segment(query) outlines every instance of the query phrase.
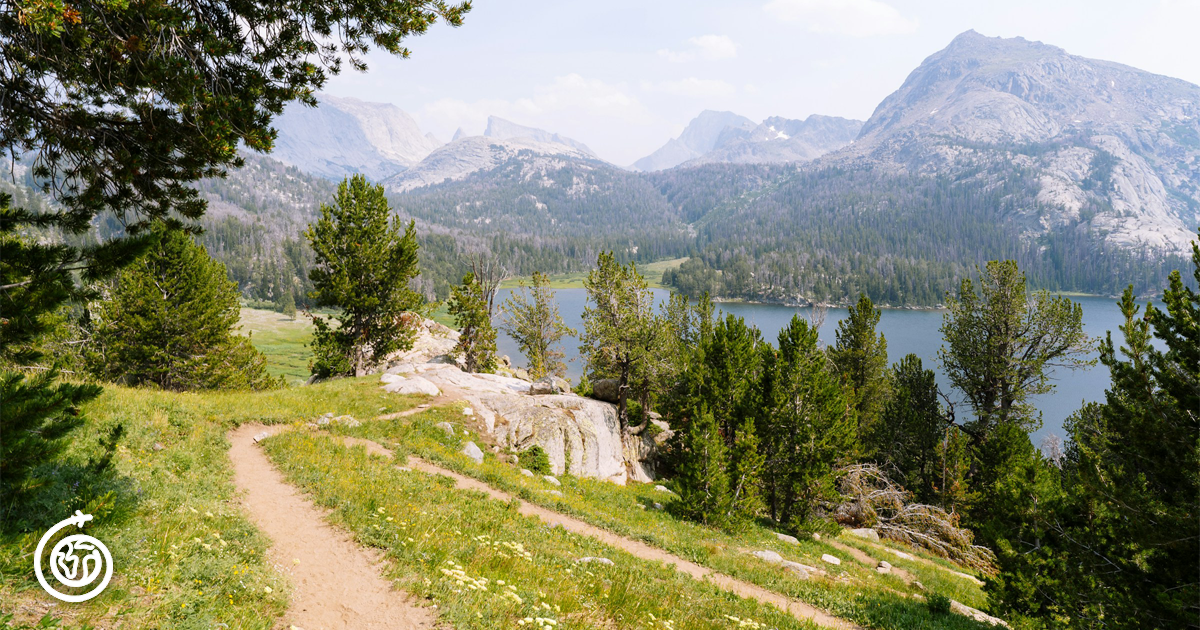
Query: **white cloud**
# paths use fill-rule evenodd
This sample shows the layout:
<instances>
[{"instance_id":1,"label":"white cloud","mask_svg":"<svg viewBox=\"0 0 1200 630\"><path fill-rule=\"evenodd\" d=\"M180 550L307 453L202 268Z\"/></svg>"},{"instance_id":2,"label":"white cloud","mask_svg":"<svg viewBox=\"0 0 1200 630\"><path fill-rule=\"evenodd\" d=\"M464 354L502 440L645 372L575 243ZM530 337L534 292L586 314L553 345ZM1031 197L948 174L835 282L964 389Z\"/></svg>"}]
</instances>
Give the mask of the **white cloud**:
<instances>
[{"instance_id":1,"label":"white cloud","mask_svg":"<svg viewBox=\"0 0 1200 630\"><path fill-rule=\"evenodd\" d=\"M878 35L912 33L918 28L916 20L903 17L898 10L879 0L772 0L763 7L768 14L782 21L800 23L810 32L847 35L855 37L866 37Z\"/></svg>"},{"instance_id":2,"label":"white cloud","mask_svg":"<svg viewBox=\"0 0 1200 630\"><path fill-rule=\"evenodd\" d=\"M657 83L644 82L640 85L644 90L648 91L695 98L706 98L732 96L736 91L736 87L722 80L704 79L692 77L682 79Z\"/></svg>"},{"instance_id":3,"label":"white cloud","mask_svg":"<svg viewBox=\"0 0 1200 630\"><path fill-rule=\"evenodd\" d=\"M738 45L729 36L708 34L690 38L686 41L691 45L687 50L677 51L663 49L658 51L659 56L676 63L690 61L698 59L709 60L731 59L737 56Z\"/></svg>"}]
</instances>

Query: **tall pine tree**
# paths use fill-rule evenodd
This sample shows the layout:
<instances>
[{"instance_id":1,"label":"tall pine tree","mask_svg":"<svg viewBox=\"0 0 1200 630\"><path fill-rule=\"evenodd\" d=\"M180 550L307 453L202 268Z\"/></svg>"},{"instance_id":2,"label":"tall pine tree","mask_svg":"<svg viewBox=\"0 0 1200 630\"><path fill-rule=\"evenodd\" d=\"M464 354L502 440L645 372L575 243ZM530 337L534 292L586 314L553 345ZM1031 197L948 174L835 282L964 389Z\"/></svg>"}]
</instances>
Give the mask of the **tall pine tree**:
<instances>
[{"instance_id":1,"label":"tall pine tree","mask_svg":"<svg viewBox=\"0 0 1200 630\"><path fill-rule=\"evenodd\" d=\"M94 302L91 307L92 336L87 356L91 371L102 378L131 385L151 384L167 390L230 389L263 389L279 385L265 372L265 359L251 344L249 338L234 333L240 314L237 284L228 280L225 266L211 259L205 249L180 231L164 233L156 246L119 275L107 299Z\"/></svg>"},{"instance_id":2,"label":"tall pine tree","mask_svg":"<svg viewBox=\"0 0 1200 630\"><path fill-rule=\"evenodd\" d=\"M874 431L888 397L887 359L887 343L883 334L875 331L882 314L866 295L862 293L857 304L850 307L847 318L839 322L836 334L836 343L829 353L831 359L849 386L857 413L859 438L866 446L870 433Z\"/></svg>"},{"instance_id":3,"label":"tall pine tree","mask_svg":"<svg viewBox=\"0 0 1200 630\"><path fill-rule=\"evenodd\" d=\"M410 349L416 332L402 316L407 312L419 311L423 304L422 297L409 287L409 282L419 274L417 240L414 223L410 221L402 231L401 220L393 215L382 186L369 184L361 174L340 183L332 205L321 204L319 217L305 232L315 254L315 264L309 274L315 288L310 294L316 305L341 308L335 328L328 318L314 317L314 360L311 367L313 374L323 377L334 375L363 375L393 352Z\"/></svg>"},{"instance_id":4,"label":"tall pine tree","mask_svg":"<svg viewBox=\"0 0 1200 630\"><path fill-rule=\"evenodd\" d=\"M449 312L455 319L460 335L454 350L455 354L463 359L466 372L494 372L496 368L496 331L490 321L488 300L486 288L478 282L473 273L466 273L461 284L454 287L448 305Z\"/></svg>"}]
</instances>

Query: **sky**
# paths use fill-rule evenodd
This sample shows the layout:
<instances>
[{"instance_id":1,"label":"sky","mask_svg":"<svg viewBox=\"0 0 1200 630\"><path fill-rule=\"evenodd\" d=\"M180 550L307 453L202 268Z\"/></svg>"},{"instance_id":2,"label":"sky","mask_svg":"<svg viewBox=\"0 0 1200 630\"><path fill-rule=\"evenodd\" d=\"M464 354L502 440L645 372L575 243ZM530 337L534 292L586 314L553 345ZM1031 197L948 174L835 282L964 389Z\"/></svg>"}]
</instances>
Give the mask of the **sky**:
<instances>
[{"instance_id":1,"label":"sky","mask_svg":"<svg viewBox=\"0 0 1200 630\"><path fill-rule=\"evenodd\" d=\"M603 159L625 166L648 154L679 133L702 109L729 110L759 122L770 115L801 119L815 113L865 120L923 59L946 46L958 34L972 28L986 36L1021 37L1058 46L1073 54L1112 61L1200 84L1200 0L757 0L753 1L653 0L582 2L575 0L477 0L459 29L438 24L426 34L405 40L413 55L406 60L375 52L367 55L368 73L347 70L331 79L324 90L331 94L394 104L412 115L423 129L447 142L460 126L469 135L481 135L490 114L586 142Z\"/></svg>"}]
</instances>

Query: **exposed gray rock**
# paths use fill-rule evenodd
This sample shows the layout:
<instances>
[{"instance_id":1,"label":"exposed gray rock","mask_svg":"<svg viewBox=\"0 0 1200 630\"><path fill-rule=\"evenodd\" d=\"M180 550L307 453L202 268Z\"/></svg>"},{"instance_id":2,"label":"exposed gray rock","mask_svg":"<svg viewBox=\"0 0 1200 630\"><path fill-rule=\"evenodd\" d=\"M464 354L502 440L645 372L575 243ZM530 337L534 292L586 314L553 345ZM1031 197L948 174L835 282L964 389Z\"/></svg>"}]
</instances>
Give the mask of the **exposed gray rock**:
<instances>
[{"instance_id":1,"label":"exposed gray rock","mask_svg":"<svg viewBox=\"0 0 1200 630\"><path fill-rule=\"evenodd\" d=\"M776 552L768 550L752 551L751 554L771 564L778 564L783 562L782 556Z\"/></svg>"},{"instance_id":2,"label":"exposed gray rock","mask_svg":"<svg viewBox=\"0 0 1200 630\"><path fill-rule=\"evenodd\" d=\"M344 415L332 418L332 422L350 428L354 428L360 426L361 422L349 415Z\"/></svg>"},{"instance_id":3,"label":"exposed gray rock","mask_svg":"<svg viewBox=\"0 0 1200 630\"><path fill-rule=\"evenodd\" d=\"M472 441L468 441L463 447L461 452L466 455L477 463L482 463L484 455L481 449Z\"/></svg>"},{"instance_id":4,"label":"exposed gray rock","mask_svg":"<svg viewBox=\"0 0 1200 630\"><path fill-rule=\"evenodd\" d=\"M619 399L619 380L615 379L598 379L592 385L592 397L598 400L611 403L617 403Z\"/></svg>"},{"instance_id":5,"label":"exposed gray rock","mask_svg":"<svg viewBox=\"0 0 1200 630\"><path fill-rule=\"evenodd\" d=\"M553 496L559 497L563 497L564 496L562 492L557 490L550 490L549 493Z\"/></svg>"},{"instance_id":6,"label":"exposed gray rock","mask_svg":"<svg viewBox=\"0 0 1200 630\"><path fill-rule=\"evenodd\" d=\"M857 537L878 542L880 538L876 530L869 528L848 529L848 533Z\"/></svg>"},{"instance_id":7,"label":"exposed gray rock","mask_svg":"<svg viewBox=\"0 0 1200 630\"><path fill-rule=\"evenodd\" d=\"M548 377L546 377L532 383L529 388L529 394L534 395L551 395L559 393L552 382Z\"/></svg>"},{"instance_id":8,"label":"exposed gray rock","mask_svg":"<svg viewBox=\"0 0 1200 630\"><path fill-rule=\"evenodd\" d=\"M775 533L775 536L781 541L789 543L798 545L799 543L798 539L790 535L779 533Z\"/></svg>"},{"instance_id":9,"label":"exposed gray rock","mask_svg":"<svg viewBox=\"0 0 1200 630\"><path fill-rule=\"evenodd\" d=\"M656 491L662 492L674 495L675 493L668 488L662 485L656 485L655 488Z\"/></svg>"},{"instance_id":10,"label":"exposed gray rock","mask_svg":"<svg viewBox=\"0 0 1200 630\"><path fill-rule=\"evenodd\" d=\"M665 510L665 506L661 503L657 502L653 502L652 507L656 510L661 511Z\"/></svg>"},{"instance_id":11,"label":"exposed gray rock","mask_svg":"<svg viewBox=\"0 0 1200 630\"><path fill-rule=\"evenodd\" d=\"M531 471L527 469L521 469L520 472L523 476L529 477L533 477L534 475L535 474Z\"/></svg>"},{"instance_id":12,"label":"exposed gray rock","mask_svg":"<svg viewBox=\"0 0 1200 630\"><path fill-rule=\"evenodd\" d=\"M891 564L885 561L880 561L876 568L877 573L886 574L891 572L892 566Z\"/></svg>"},{"instance_id":13,"label":"exposed gray rock","mask_svg":"<svg viewBox=\"0 0 1200 630\"><path fill-rule=\"evenodd\" d=\"M889 548L888 551L897 557L903 559L908 560L912 560L913 556L905 552Z\"/></svg>"},{"instance_id":14,"label":"exposed gray rock","mask_svg":"<svg viewBox=\"0 0 1200 630\"><path fill-rule=\"evenodd\" d=\"M965 605L955 600L951 600L951 612L969 617L981 623L985 623L996 626L1010 627L1008 623L999 618L991 616L981 611Z\"/></svg>"},{"instance_id":15,"label":"exposed gray rock","mask_svg":"<svg viewBox=\"0 0 1200 630\"><path fill-rule=\"evenodd\" d=\"M808 579L811 577L812 573L807 566L796 562L785 560L781 562L781 566L785 569L801 579Z\"/></svg>"},{"instance_id":16,"label":"exposed gray rock","mask_svg":"<svg viewBox=\"0 0 1200 630\"><path fill-rule=\"evenodd\" d=\"M825 562L835 565L841 565L841 560L833 555L827 554L822 554L821 559Z\"/></svg>"},{"instance_id":17,"label":"exposed gray rock","mask_svg":"<svg viewBox=\"0 0 1200 630\"><path fill-rule=\"evenodd\" d=\"M257 443L262 441L271 436L269 432L264 431L257 434L253 437L253 442Z\"/></svg>"},{"instance_id":18,"label":"exposed gray rock","mask_svg":"<svg viewBox=\"0 0 1200 630\"><path fill-rule=\"evenodd\" d=\"M556 478L550 475L544 475L543 477L546 481L552 485L557 486L561 486L561 482Z\"/></svg>"},{"instance_id":19,"label":"exposed gray rock","mask_svg":"<svg viewBox=\"0 0 1200 630\"><path fill-rule=\"evenodd\" d=\"M384 377L388 377L396 379L384 386L385 391L392 393L413 395L418 394L433 396L439 396L441 393L440 389L430 381L420 376L411 376L406 378L393 375L384 374Z\"/></svg>"},{"instance_id":20,"label":"exposed gray rock","mask_svg":"<svg viewBox=\"0 0 1200 630\"><path fill-rule=\"evenodd\" d=\"M592 563L606 565L614 565L613 561L607 558L599 557L582 557L577 560L578 563Z\"/></svg>"},{"instance_id":21,"label":"exposed gray rock","mask_svg":"<svg viewBox=\"0 0 1200 630\"><path fill-rule=\"evenodd\" d=\"M454 437L456 433L454 426L447 422L440 422L434 425L436 427L443 430L449 437Z\"/></svg>"}]
</instances>

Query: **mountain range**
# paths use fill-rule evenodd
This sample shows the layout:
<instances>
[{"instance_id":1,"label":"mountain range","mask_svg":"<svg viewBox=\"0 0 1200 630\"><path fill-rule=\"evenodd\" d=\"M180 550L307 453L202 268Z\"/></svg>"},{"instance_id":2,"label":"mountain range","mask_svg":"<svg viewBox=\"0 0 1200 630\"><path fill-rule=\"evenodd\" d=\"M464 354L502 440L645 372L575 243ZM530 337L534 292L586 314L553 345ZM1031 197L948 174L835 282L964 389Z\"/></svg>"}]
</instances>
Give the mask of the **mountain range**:
<instances>
[{"instance_id":1,"label":"mountain range","mask_svg":"<svg viewBox=\"0 0 1200 630\"><path fill-rule=\"evenodd\" d=\"M678 136L627 169L605 162L577 139L492 117L480 136L459 130L449 143L438 142L396 107L320 95L318 108L291 107L278 120L277 159L308 175L333 181L358 171L385 185L399 214L417 220L426 236L424 265L439 296L462 273L457 260L467 253L491 252L515 273L576 271L587 268L599 250L614 250L623 261L689 257L672 283L731 297L802 303L815 300L849 301L863 290L883 304L933 304L983 260L1017 258L1037 287L1110 294L1132 282L1144 291L1160 285L1163 270L1177 263L1200 224L1200 86L1114 63L1074 56L1056 47L1019 38L989 38L969 30L923 61L865 122L818 115L801 120L774 116L758 122L731 112L703 111ZM223 198L225 221L250 219L231 211Z\"/></svg>"}]
</instances>

